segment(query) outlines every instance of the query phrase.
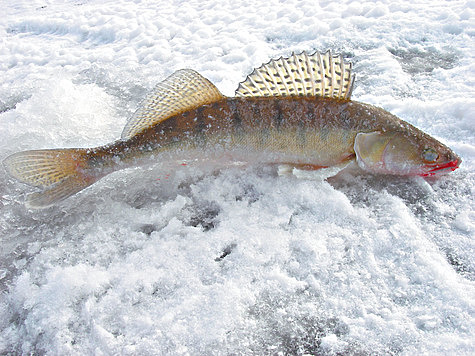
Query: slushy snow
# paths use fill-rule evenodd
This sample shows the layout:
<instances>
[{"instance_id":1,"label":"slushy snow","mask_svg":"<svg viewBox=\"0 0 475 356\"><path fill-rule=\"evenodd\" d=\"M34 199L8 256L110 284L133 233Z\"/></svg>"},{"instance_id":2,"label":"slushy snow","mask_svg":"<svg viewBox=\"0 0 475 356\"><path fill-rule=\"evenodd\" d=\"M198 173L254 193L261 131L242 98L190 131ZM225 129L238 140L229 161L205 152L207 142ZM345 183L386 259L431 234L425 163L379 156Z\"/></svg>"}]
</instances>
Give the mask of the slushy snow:
<instances>
[{"instance_id":1,"label":"slushy snow","mask_svg":"<svg viewBox=\"0 0 475 356\"><path fill-rule=\"evenodd\" d=\"M0 22L0 159L20 150L62 147L93 147L118 139L126 121L152 87L176 70L191 67L210 79L225 95L232 95L240 80L265 61L295 52L333 49L352 61L357 77L352 99L383 107L450 146L464 160L459 170L438 179L388 177L349 171L327 180L277 174L275 167L215 167L204 165L184 167L162 162L146 167L117 172L54 207L37 211L25 209L23 201L30 188L9 178L0 168L0 354L94 355L265 355L317 354L322 355L470 355L475 349L475 91L475 2L431 0L407 1L215 1L30 1L4 2Z\"/></svg>"}]
</instances>

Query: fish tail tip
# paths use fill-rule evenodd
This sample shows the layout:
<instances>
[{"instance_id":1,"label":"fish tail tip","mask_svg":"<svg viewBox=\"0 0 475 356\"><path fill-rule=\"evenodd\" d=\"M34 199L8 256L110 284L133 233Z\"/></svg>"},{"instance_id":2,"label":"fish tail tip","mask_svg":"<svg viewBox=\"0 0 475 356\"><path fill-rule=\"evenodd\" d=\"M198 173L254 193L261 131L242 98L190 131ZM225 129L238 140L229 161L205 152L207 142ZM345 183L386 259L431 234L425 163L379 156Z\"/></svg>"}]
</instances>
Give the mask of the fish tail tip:
<instances>
[{"instance_id":1,"label":"fish tail tip","mask_svg":"<svg viewBox=\"0 0 475 356\"><path fill-rule=\"evenodd\" d=\"M37 187L42 189L42 191L34 193L28 195L24 205L28 208L33 209L46 208L76 193L92 184L99 178L87 173L88 167L88 157L86 153L87 149L52 149L50 150L36 150L19 152L6 157L2 162L5 169L11 177L31 186Z\"/></svg>"}]
</instances>

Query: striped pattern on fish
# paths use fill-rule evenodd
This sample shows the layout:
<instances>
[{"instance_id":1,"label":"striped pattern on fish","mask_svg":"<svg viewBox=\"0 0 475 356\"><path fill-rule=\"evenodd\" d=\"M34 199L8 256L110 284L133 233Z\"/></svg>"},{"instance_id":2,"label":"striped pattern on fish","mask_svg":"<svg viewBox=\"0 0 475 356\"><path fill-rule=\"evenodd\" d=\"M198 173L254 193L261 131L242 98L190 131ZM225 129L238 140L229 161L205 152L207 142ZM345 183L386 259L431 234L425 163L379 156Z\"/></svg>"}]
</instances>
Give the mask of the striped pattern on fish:
<instances>
[{"instance_id":1,"label":"striped pattern on fish","mask_svg":"<svg viewBox=\"0 0 475 356\"><path fill-rule=\"evenodd\" d=\"M351 64L346 63L341 56L334 56L329 52L310 56L304 53L286 59L282 58L270 62L257 69L239 86L235 97L224 97L214 85L193 70L180 70L157 85L127 124L120 140L104 146L88 149L42 150L20 152L7 158L3 163L10 175L28 184L42 188L42 192L31 194L28 201L29 207L45 207L76 193L109 173L126 167L140 165L147 161L172 159L185 160L196 158L213 159L225 156L229 160L259 163L289 164L313 168L330 167L354 160L365 170L375 173L410 175L433 175L456 169L461 161L449 148L413 126L380 108L350 100L354 77L351 72Z\"/></svg>"}]
</instances>

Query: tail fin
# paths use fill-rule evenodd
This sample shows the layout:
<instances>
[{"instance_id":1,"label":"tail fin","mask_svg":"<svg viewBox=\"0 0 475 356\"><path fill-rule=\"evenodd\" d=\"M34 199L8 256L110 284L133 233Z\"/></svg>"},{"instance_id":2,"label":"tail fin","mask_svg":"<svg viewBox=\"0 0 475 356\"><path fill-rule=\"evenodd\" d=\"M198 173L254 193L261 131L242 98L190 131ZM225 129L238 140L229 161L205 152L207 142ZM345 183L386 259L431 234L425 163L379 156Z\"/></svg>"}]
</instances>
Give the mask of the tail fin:
<instances>
[{"instance_id":1,"label":"tail fin","mask_svg":"<svg viewBox=\"0 0 475 356\"><path fill-rule=\"evenodd\" d=\"M20 152L12 155L6 158L3 163L8 173L13 177L29 185L42 188L43 191L28 195L26 205L31 208L45 208L76 193L97 181L102 176L95 176L87 173L88 168L87 153L87 149L51 149L49 150L35 150Z\"/></svg>"}]
</instances>

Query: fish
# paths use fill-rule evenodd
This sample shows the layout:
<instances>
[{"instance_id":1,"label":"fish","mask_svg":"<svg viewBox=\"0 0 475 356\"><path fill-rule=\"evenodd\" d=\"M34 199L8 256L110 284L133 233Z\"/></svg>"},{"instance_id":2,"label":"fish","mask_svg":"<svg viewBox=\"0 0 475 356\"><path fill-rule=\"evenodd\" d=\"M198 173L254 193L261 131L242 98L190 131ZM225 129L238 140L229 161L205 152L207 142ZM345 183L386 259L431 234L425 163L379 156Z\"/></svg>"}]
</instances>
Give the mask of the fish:
<instances>
[{"instance_id":1,"label":"fish","mask_svg":"<svg viewBox=\"0 0 475 356\"><path fill-rule=\"evenodd\" d=\"M45 208L65 199L91 185L110 173L129 167L141 166L149 162L208 160L221 160L251 164L268 164L287 165L304 170L313 170L343 167L352 162L368 173L408 176L439 176L457 169L462 159L445 145L412 125L379 107L351 100L355 77L351 63L339 55L329 52L309 54L305 52L271 60L255 69L240 83L233 97L224 96L211 82L192 69L178 70L157 85L143 101L127 122L120 139L100 147L28 150L10 155L2 162L8 174L19 181L41 189L27 196L26 205L30 208Z\"/></svg>"}]
</instances>

